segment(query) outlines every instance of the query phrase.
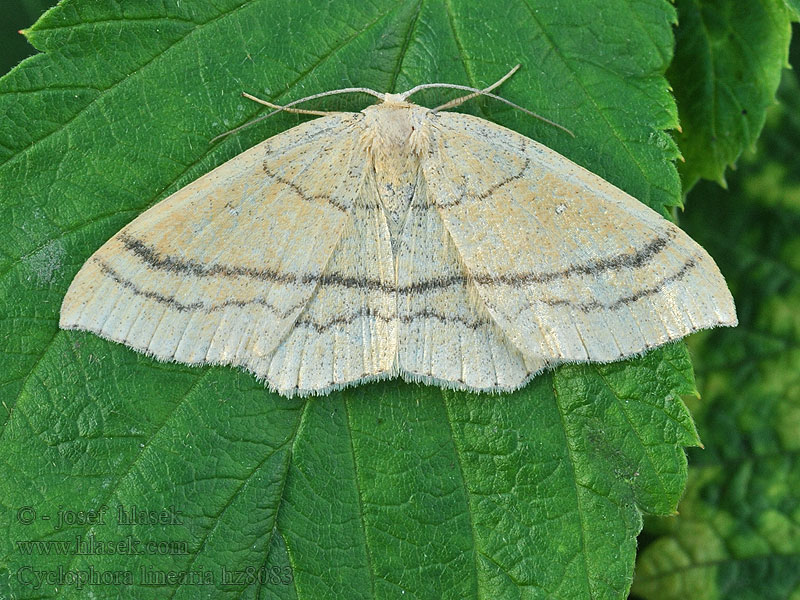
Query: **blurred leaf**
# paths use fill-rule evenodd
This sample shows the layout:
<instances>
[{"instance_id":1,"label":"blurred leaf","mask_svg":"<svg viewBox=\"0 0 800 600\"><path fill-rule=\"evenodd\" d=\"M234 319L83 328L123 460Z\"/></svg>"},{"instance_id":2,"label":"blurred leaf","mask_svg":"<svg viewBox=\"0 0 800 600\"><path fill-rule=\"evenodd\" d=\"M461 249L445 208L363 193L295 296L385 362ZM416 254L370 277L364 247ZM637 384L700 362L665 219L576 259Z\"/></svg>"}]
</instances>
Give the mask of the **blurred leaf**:
<instances>
[{"instance_id":1,"label":"blurred leaf","mask_svg":"<svg viewBox=\"0 0 800 600\"><path fill-rule=\"evenodd\" d=\"M785 0L787 6L793 11L795 20L800 20L800 0Z\"/></svg>"},{"instance_id":2,"label":"blurred leaf","mask_svg":"<svg viewBox=\"0 0 800 600\"><path fill-rule=\"evenodd\" d=\"M5 0L3 7L3 19L0 23L0 75L4 74L26 57L34 53L34 49L25 39L18 30L31 26L41 14L56 2L48 0Z\"/></svg>"},{"instance_id":3,"label":"blurred leaf","mask_svg":"<svg viewBox=\"0 0 800 600\"><path fill-rule=\"evenodd\" d=\"M764 599L795 598L800 590L800 363L800 85L794 73L786 73L779 96L786 107L774 111L759 154L731 178L730 194L710 184L699 184L692 195L683 225L716 257L734 292L740 320L738 329L714 331L694 337L691 347L699 362L698 381L704 397L695 410L706 450L691 452L690 489L679 507L680 517L647 526L651 534L662 534L639 555L634 591L648 600Z\"/></svg>"},{"instance_id":4,"label":"blurred leaf","mask_svg":"<svg viewBox=\"0 0 800 600\"><path fill-rule=\"evenodd\" d=\"M773 103L783 67L787 66L787 56L791 34L791 13L782 0L761 0L757 2L743 2L739 0L677 0L679 26L676 31L675 58L668 72L678 105L682 132L675 136L686 162L679 166L685 192L689 191L699 178L714 180L724 185L726 167L733 165L743 150L753 146L763 127L766 109Z\"/></svg>"},{"instance_id":5,"label":"blurred leaf","mask_svg":"<svg viewBox=\"0 0 800 600\"><path fill-rule=\"evenodd\" d=\"M695 390L684 344L671 345L634 361L599 367L567 367L537 378L520 393L498 397L459 394L393 381L304 401L272 396L250 376L229 368L198 368L159 363L90 334L58 331L58 310L70 279L96 248L144 209L260 140L299 122L286 113L211 147L209 139L252 118L260 109L238 95L244 89L278 102L354 83L392 92L433 80L485 86L519 61L525 67L503 87L503 94L579 132L577 139L484 98L465 108L543 141L662 211L680 201L675 146L664 130L676 125L676 112L663 73L671 58L673 10L666 0L615 0L591 6L522 0L481 4L464 0L292 3L269 0L220 0L216 2L66 0L26 33L40 53L0 80L0 299L3 372L0 381L5 426L0 436L3 539L0 543L0 597L153 597L445 598L492 597L624 598L630 583L641 512L671 513L683 488L687 469L682 446L698 443L693 424L679 396ZM48 554L21 541L108 542L128 537L165 543L177 554ZM59 528L57 511L117 508L180 512L180 524L70 522ZM133 579L114 586L49 580L37 588L19 573L32 560L42 572L109 573ZM319 105L358 111L365 99L344 96ZM16 511L24 505L51 519L25 524ZM289 582L251 578L291 566ZM440 103L441 90L419 98ZM245 579L224 580L223 573L241 572Z\"/></svg>"}]
</instances>

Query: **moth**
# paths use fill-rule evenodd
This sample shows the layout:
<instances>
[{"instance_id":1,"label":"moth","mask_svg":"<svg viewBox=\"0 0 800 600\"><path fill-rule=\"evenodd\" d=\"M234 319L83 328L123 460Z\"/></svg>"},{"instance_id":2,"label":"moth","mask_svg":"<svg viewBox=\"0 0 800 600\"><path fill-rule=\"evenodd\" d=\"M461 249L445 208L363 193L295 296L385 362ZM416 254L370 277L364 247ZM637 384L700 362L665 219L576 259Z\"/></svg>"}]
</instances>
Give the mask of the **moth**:
<instances>
[{"instance_id":1,"label":"moth","mask_svg":"<svg viewBox=\"0 0 800 600\"><path fill-rule=\"evenodd\" d=\"M611 362L638 354L704 328L737 324L733 299L713 259L679 228L631 196L549 148L518 133L475 116L444 111L476 95L488 95L514 71L484 90L449 84L425 84L398 95L357 88L319 94L363 91L380 101L359 112L321 112L269 106L320 115L247 150L163 200L132 221L91 256L72 281L61 308L60 327L90 331L157 358L191 364L224 364L242 366L283 396L321 394L352 384L394 376L471 391L511 391L544 369L566 362ZM409 96L427 87L461 88L472 93L433 110L410 102Z\"/></svg>"}]
</instances>

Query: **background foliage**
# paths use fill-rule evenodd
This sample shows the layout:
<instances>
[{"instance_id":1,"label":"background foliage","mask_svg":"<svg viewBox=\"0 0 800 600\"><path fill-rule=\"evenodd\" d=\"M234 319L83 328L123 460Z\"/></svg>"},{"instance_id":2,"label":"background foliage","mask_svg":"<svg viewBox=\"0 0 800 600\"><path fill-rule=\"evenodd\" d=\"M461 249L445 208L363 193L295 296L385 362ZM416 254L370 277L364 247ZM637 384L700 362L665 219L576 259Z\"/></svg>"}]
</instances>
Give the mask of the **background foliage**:
<instances>
[{"instance_id":1,"label":"background foliage","mask_svg":"<svg viewBox=\"0 0 800 600\"><path fill-rule=\"evenodd\" d=\"M576 139L481 99L465 109L539 139L666 213L682 199L670 129L678 126L684 192L701 177L722 180L724 169L757 139L786 61L794 3L762 0L745 11L737 1L644 0L560 5L529 0L480 3L428 0L363 4L341 0L312 8L269 1L118 3L63 1L25 34L40 53L0 79L0 336L2 343L0 462L0 597L283 597L624 598L630 585L641 514L673 514L687 477L683 446L698 444L694 425L680 397L695 390L686 348L679 343L636 360L600 367L566 367L538 378L519 393L494 399L389 381L305 402L271 396L249 376L227 368L203 369L157 363L91 335L57 331L57 313L67 284L90 253L139 212L259 140L298 122L287 114L212 147L207 140L259 112L237 96L242 88L278 101L352 83L392 91L435 79L481 86L519 61L526 67L502 88L505 96L580 132ZM694 471L679 517L651 521L643 537L634 593L649 598L787 597L797 589L796 479L797 373L797 183L797 103L772 116L768 149L750 160L727 194L704 182L691 195L684 225L718 260L734 291L743 327L698 336L692 345L704 399L692 402L707 450L691 454ZM20 522L17 508L31 505L39 516L117 505L181 511L182 524L172 526ZM138 583L146 573L213 573L213 583L200 586L189 581L127 586L20 583L19 570L31 564L48 573L131 570ZM132 556L25 553L18 541L122 540L126 536L186 545L186 553ZM290 567L291 581L244 581L222 585L220 572ZM323 106L357 111L364 99L342 97ZM680 15L673 61L672 26Z\"/></svg>"},{"instance_id":2,"label":"background foliage","mask_svg":"<svg viewBox=\"0 0 800 600\"><path fill-rule=\"evenodd\" d=\"M767 126L755 152L750 152L729 179L728 192L710 183L699 184L689 196L687 210L680 224L718 259L737 300L740 326L734 330L718 330L695 336L690 342L702 400L690 403L706 450L690 450L690 481L677 518L648 522L638 563L634 591L646 599L695 599L795 598L800 588L800 297L800 83L795 72L785 72L778 97L780 104L770 108ZM800 44L794 43L791 64L800 66Z\"/></svg>"}]
</instances>

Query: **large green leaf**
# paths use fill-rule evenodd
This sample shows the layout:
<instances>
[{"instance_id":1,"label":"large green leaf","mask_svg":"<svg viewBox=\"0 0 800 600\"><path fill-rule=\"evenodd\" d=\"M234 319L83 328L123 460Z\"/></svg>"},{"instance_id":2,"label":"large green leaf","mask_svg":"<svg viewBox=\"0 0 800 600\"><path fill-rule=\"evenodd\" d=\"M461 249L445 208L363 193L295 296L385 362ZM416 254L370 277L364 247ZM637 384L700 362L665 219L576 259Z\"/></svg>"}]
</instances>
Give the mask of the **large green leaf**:
<instances>
[{"instance_id":1,"label":"large green leaf","mask_svg":"<svg viewBox=\"0 0 800 600\"><path fill-rule=\"evenodd\" d=\"M792 13L782 0L760 0L752 2L737 0L677 0L680 24L677 30L675 58L668 73L678 104L682 131L676 138L685 161L679 168L686 192L701 178L714 180L724 185L726 168L733 165L743 150L752 147L761 132L767 107L772 104L787 58L790 39Z\"/></svg>"},{"instance_id":2,"label":"large green leaf","mask_svg":"<svg viewBox=\"0 0 800 600\"><path fill-rule=\"evenodd\" d=\"M676 125L676 112L663 73L671 58L673 11L667 0L617 0L596 4L519 0L481 4L459 0L299 3L265 0L63 2L26 33L41 51L0 80L0 269L3 418L0 476L4 534L0 543L0 597L210 597L623 598L629 587L641 512L672 513L685 483L684 445L697 444L696 432L680 396L695 389L684 344L672 345L633 361L605 366L569 366L541 376L517 394L498 396L459 394L395 381L366 386L305 401L272 396L249 375L227 368L195 368L157 362L91 335L57 330L59 305L72 276L95 249L144 209L249 146L299 121L285 114L210 146L210 138L255 116L259 108L238 96L243 89L280 102L347 84L397 91L427 80L486 85L519 61L524 67L501 91L577 132L576 138L485 99L463 107L545 142L662 211L680 200L675 147L665 130ZM84 555L23 542L116 542L130 537L173 544L174 553ZM113 518L117 505L155 511L172 506L181 523L126 525ZM100 509L111 509L103 522L58 523L58 511ZM223 580L223 572L268 573L278 581ZM319 104L357 111L365 99L351 96ZM26 564L51 577L38 588ZM442 102L441 92L421 96L419 101ZM91 577L83 587L69 577ZM117 591L103 577L125 584Z\"/></svg>"},{"instance_id":3,"label":"large green leaf","mask_svg":"<svg viewBox=\"0 0 800 600\"><path fill-rule=\"evenodd\" d=\"M794 73L787 74L780 95L787 107L770 124L762 152L731 178L730 195L707 184L698 185L691 198L684 226L717 255L733 289L741 320L739 328L697 336L692 349L701 360L697 378L704 397L696 412L706 451L691 453L690 487L677 519L653 524L651 533L657 537L640 556L634 590L649 600L775 599L796 598L800 590L800 353L800 123L800 86Z\"/></svg>"}]
</instances>

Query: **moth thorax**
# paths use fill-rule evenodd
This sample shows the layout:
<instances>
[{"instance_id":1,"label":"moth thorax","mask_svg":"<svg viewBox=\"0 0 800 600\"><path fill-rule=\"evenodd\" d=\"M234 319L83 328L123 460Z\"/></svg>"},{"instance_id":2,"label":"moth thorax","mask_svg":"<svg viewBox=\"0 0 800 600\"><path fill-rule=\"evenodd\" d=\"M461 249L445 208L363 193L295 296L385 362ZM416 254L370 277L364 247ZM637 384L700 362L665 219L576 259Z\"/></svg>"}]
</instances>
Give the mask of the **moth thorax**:
<instances>
[{"instance_id":1,"label":"moth thorax","mask_svg":"<svg viewBox=\"0 0 800 600\"><path fill-rule=\"evenodd\" d=\"M362 111L365 116L364 123L364 142L368 151L374 154L414 154L418 156L427 150L428 141L427 128L427 110L415 105L406 103L385 103L368 107Z\"/></svg>"},{"instance_id":2,"label":"moth thorax","mask_svg":"<svg viewBox=\"0 0 800 600\"><path fill-rule=\"evenodd\" d=\"M420 155L424 130L419 107L407 104L387 104L374 105L364 110L365 118L364 144L371 158L376 190L387 220L393 244L398 238L409 211L417 185L420 163Z\"/></svg>"}]
</instances>

